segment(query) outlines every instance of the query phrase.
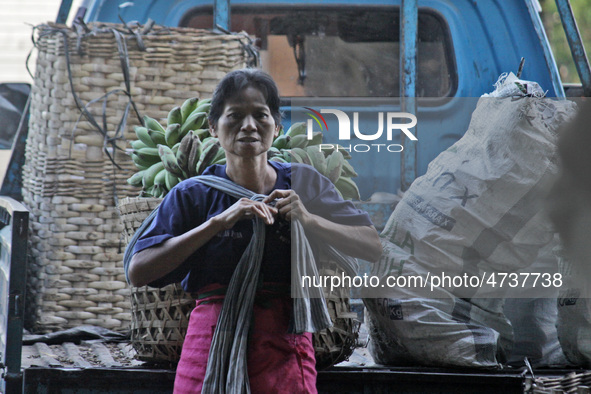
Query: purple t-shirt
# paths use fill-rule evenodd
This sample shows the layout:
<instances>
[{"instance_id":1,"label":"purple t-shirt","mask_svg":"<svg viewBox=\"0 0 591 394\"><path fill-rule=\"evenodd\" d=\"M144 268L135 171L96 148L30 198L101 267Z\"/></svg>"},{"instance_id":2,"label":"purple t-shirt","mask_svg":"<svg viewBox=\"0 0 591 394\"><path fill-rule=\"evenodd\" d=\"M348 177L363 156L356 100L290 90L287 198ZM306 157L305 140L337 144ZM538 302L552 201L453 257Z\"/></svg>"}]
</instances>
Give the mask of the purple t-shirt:
<instances>
[{"instance_id":1,"label":"purple t-shirt","mask_svg":"<svg viewBox=\"0 0 591 394\"><path fill-rule=\"evenodd\" d=\"M198 226L210 218L219 214L235 203L237 199L214 188L205 185L194 179L189 179L180 183L169 192L160 205L158 213L151 225L138 240L134 249L134 253L163 242L171 237L180 235ZM220 232L188 258L183 264L166 276L150 284L156 287L180 281L186 291L193 292L213 283L227 285L237 265L253 234L252 220L241 220L232 229ZM372 225L371 221L366 213L358 209L349 201L345 201L339 196L331 182L311 167L306 165L280 163L268 161L277 172L277 180L273 189L294 189L304 203L308 211L340 224L351 225ZM291 240L289 223L282 220L276 220L274 224L267 227L260 279L265 282L290 284ZM228 179L225 165L214 165L205 170L204 175L215 175Z\"/></svg>"}]
</instances>

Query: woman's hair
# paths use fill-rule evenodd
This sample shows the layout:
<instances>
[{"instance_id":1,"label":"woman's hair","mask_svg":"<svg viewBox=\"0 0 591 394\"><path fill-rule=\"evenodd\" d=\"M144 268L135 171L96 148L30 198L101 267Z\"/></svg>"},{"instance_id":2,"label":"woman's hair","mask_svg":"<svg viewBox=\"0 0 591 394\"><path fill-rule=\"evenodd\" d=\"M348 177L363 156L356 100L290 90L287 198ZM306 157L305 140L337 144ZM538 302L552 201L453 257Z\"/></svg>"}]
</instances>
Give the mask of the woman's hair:
<instances>
[{"instance_id":1,"label":"woman's hair","mask_svg":"<svg viewBox=\"0 0 591 394\"><path fill-rule=\"evenodd\" d=\"M215 127L219 119L223 112L226 102L247 87L253 87L257 89L262 93L264 97L276 124L281 127L280 99L278 89L270 75L263 71L258 69L240 69L228 73L218 84L213 94L209 114L209 124Z\"/></svg>"}]
</instances>

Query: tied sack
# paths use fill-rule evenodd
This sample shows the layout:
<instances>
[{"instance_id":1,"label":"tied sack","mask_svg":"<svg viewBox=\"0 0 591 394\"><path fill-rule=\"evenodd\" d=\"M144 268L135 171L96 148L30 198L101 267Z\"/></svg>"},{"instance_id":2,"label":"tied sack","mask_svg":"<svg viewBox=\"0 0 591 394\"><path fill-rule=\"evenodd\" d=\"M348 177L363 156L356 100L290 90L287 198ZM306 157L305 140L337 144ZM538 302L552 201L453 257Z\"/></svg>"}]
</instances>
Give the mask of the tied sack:
<instances>
[{"instance_id":1,"label":"tied sack","mask_svg":"<svg viewBox=\"0 0 591 394\"><path fill-rule=\"evenodd\" d=\"M372 274L380 277L385 285L387 277L440 275L455 276L481 276L493 273L509 273L530 265L535 259L540 248L553 239L553 229L543 210L543 199L558 170L556 145L558 129L576 113L576 104L565 100L554 101L540 97L544 94L535 83L520 81L512 74L499 80L496 91L479 99L468 129L463 137L429 164L426 174L415 180L393 212L381 234L384 250L382 257L373 267ZM379 292L368 288L364 299L369 314L370 350L376 362L384 364L420 364L424 365L494 367L505 361L512 344L512 328L503 313L503 290L498 287L448 286L432 289L415 286L409 281L409 287L382 287Z\"/></svg>"}]
</instances>

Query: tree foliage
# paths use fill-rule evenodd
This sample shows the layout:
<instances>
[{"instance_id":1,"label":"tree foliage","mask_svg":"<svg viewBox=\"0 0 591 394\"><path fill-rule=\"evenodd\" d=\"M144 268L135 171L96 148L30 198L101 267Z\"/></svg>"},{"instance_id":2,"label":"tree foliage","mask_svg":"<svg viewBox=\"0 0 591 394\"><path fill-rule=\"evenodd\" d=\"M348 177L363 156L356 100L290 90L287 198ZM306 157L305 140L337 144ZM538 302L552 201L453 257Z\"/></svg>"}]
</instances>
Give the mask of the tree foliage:
<instances>
[{"instance_id":1,"label":"tree foliage","mask_svg":"<svg viewBox=\"0 0 591 394\"><path fill-rule=\"evenodd\" d=\"M572 56L557 9L555 0L539 0L542 7L542 20L559 69L562 81L566 83L578 83L580 82ZM587 54L591 54L591 0L571 0L571 5Z\"/></svg>"}]
</instances>

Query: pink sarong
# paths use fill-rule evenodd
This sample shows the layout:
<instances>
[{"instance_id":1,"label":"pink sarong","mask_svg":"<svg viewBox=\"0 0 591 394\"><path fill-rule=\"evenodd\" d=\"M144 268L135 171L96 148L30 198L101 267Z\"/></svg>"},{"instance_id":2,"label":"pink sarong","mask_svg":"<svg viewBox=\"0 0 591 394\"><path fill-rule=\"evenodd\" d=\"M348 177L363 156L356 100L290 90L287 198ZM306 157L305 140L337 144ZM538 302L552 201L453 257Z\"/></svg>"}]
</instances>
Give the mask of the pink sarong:
<instances>
[{"instance_id":1,"label":"pink sarong","mask_svg":"<svg viewBox=\"0 0 591 394\"><path fill-rule=\"evenodd\" d=\"M265 302L255 302L254 311L254 328L249 339L249 346L247 362L251 393L316 393L316 372L312 334L288 334L288 324L291 316L292 300L285 296L266 297ZM212 338L223 301L223 296L213 295L198 301L198 304L191 313L188 330L183 346L181 356L176 372L174 394L200 393L205 375L207 362Z\"/></svg>"}]
</instances>

